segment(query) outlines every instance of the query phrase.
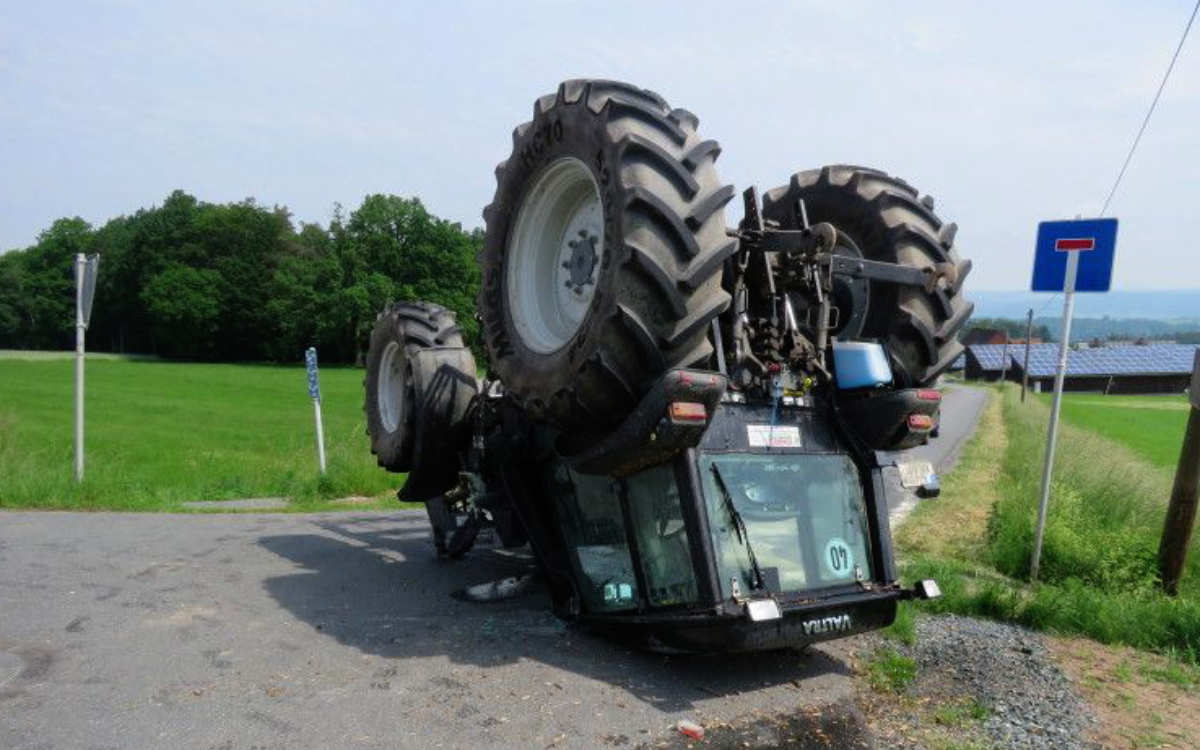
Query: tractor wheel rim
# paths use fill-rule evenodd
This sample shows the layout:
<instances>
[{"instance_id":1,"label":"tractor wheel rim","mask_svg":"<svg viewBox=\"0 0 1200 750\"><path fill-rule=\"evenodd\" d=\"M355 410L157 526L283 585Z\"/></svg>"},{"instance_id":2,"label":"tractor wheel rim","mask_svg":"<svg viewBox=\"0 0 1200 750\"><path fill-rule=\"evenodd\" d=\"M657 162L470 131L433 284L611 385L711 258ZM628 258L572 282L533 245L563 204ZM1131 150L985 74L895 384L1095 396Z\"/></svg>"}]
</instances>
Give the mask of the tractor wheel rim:
<instances>
[{"instance_id":1,"label":"tractor wheel rim","mask_svg":"<svg viewBox=\"0 0 1200 750\"><path fill-rule=\"evenodd\" d=\"M387 344L381 356L376 393L378 410L385 432L392 433L398 429L404 416L406 380L405 374L405 360L399 342L392 341Z\"/></svg>"},{"instance_id":2,"label":"tractor wheel rim","mask_svg":"<svg viewBox=\"0 0 1200 750\"><path fill-rule=\"evenodd\" d=\"M585 163L573 157L562 157L550 163L527 191L521 203L510 238L506 264L506 290L512 322L522 342L536 353L548 354L564 347L579 330L592 303L605 255L603 207L598 183Z\"/></svg>"}]
</instances>

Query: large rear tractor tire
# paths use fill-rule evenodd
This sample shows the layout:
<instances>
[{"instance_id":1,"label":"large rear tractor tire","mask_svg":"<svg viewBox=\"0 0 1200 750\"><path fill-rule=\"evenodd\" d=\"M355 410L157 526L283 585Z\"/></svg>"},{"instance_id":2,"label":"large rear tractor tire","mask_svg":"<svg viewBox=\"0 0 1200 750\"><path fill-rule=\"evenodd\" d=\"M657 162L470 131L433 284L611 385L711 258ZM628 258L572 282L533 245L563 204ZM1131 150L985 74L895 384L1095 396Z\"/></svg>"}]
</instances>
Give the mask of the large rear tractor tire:
<instances>
[{"instance_id":1,"label":"large rear tractor tire","mask_svg":"<svg viewBox=\"0 0 1200 750\"><path fill-rule=\"evenodd\" d=\"M412 468L417 434L417 401L413 371L413 352L419 349L438 347L464 347L463 341L453 313L439 305L423 302L398 302L379 314L370 338L364 383L367 430L372 451L381 467L393 472L406 472Z\"/></svg>"},{"instance_id":2,"label":"large rear tractor tire","mask_svg":"<svg viewBox=\"0 0 1200 750\"><path fill-rule=\"evenodd\" d=\"M711 321L729 305L729 295L720 287L723 264L738 246L725 232L724 207L733 195L733 187L720 184L714 166L720 146L697 135L698 118L685 110L673 109L657 94L611 80L572 80L535 102L533 120L515 128L512 155L496 168L497 187L493 203L485 208L486 238L481 255L482 285L478 306L492 370L532 416L576 433L596 433L617 424L636 404L652 380L668 369L709 363L712 351L708 338Z\"/></svg>"},{"instance_id":3,"label":"large rear tractor tire","mask_svg":"<svg viewBox=\"0 0 1200 750\"><path fill-rule=\"evenodd\" d=\"M904 181L872 168L838 165L796 173L788 184L765 192L762 216L789 230L803 226L798 202L803 199L809 223L830 222L868 259L898 263L919 268L936 268L945 272L932 290L868 281L865 316L854 332L854 338L875 338L884 341L890 353L897 388L927 385L954 362L963 350L957 335L974 308L961 294L962 284L971 267L970 260L961 260L953 245L957 225L944 222L933 213L934 199L922 196ZM843 320L853 312L843 311Z\"/></svg>"}]
</instances>

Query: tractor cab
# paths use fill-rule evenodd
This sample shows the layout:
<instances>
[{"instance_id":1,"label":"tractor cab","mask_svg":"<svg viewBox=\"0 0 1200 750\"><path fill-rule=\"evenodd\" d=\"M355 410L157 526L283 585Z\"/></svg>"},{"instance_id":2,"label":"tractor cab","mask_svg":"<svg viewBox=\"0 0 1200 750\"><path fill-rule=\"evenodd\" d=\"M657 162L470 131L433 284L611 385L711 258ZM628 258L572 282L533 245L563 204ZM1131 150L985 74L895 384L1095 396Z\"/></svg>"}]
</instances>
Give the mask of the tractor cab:
<instances>
[{"instance_id":1,"label":"tractor cab","mask_svg":"<svg viewBox=\"0 0 1200 750\"><path fill-rule=\"evenodd\" d=\"M761 649L808 643L891 624L898 599L921 594L898 587L880 471L854 455L810 399L792 399L789 406L752 405L725 400L715 409L700 442L669 461L619 477L580 473L561 461L550 468L550 482L580 620L658 649L685 651Z\"/></svg>"}]
</instances>

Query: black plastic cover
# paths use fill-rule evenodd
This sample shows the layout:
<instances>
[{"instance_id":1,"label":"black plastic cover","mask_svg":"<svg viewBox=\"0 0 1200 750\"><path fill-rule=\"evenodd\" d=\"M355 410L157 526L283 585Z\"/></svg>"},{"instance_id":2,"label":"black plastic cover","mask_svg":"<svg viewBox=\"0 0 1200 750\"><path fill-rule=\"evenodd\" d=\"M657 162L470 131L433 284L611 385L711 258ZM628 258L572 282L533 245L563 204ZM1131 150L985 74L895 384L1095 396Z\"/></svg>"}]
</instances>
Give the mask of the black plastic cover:
<instances>
[{"instance_id":1,"label":"black plastic cover","mask_svg":"<svg viewBox=\"0 0 1200 750\"><path fill-rule=\"evenodd\" d=\"M667 372L654 384L638 405L618 427L590 447L567 458L568 464L576 471L587 474L604 474L618 477L627 476L647 467L663 463L684 450L697 445L708 427L708 422L682 423L674 422L666 415L672 402L690 402L703 404L707 415L711 418L727 386L727 378L723 375L708 371L676 369Z\"/></svg>"}]
</instances>

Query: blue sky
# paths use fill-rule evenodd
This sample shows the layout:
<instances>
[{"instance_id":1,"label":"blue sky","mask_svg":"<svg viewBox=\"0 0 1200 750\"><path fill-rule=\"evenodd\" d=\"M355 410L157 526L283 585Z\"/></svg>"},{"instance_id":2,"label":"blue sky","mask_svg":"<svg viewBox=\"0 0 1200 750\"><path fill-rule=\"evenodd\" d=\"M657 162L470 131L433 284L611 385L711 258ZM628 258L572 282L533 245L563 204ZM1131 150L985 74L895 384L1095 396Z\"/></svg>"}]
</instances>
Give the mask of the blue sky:
<instances>
[{"instance_id":1,"label":"blue sky","mask_svg":"<svg viewBox=\"0 0 1200 750\"><path fill-rule=\"evenodd\" d=\"M781 185L793 171L839 161L878 166L936 196L939 213L960 223L959 248L976 262L974 288L1019 289L1028 285L1036 221L1097 213L1182 31L1192 0L1066 3L621 3L206 2L4 3L0 18L0 249L26 246L57 217L76 214L94 223L156 203L177 187L210 201L256 199L289 207L297 220L328 222L335 201L353 209L369 191L420 196L436 214L476 227L494 188L493 165L508 155L512 127L530 117L533 99L570 77L612 77L637 83L698 114L704 135L721 140L720 174L738 187ZM1191 38L1111 211L1121 219L1115 289L1200 288L1200 43Z\"/></svg>"}]
</instances>

